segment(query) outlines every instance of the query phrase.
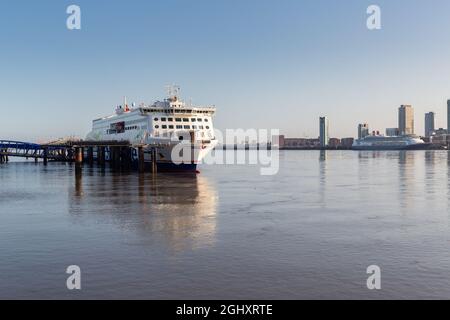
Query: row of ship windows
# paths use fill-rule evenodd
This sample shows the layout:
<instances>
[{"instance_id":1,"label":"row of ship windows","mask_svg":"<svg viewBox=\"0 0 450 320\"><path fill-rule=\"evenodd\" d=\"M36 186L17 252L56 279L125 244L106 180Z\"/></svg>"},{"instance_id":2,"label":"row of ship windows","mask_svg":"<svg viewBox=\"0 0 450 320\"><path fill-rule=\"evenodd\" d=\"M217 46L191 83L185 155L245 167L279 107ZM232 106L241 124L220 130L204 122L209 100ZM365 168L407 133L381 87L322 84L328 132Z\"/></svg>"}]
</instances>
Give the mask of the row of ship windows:
<instances>
[{"instance_id":1,"label":"row of ship windows","mask_svg":"<svg viewBox=\"0 0 450 320\"><path fill-rule=\"evenodd\" d=\"M212 112L207 110L204 111L198 110L182 109L179 110L175 109L168 109L164 110L158 109L143 109L143 112L147 113L149 112L156 113L160 113L162 112L168 114L180 113L185 114L208 114Z\"/></svg>"},{"instance_id":2,"label":"row of ship windows","mask_svg":"<svg viewBox=\"0 0 450 320\"><path fill-rule=\"evenodd\" d=\"M141 126L143 127L137 126L127 126L127 127L120 129L108 129L106 130L107 134L111 134L124 133L125 131L132 130L142 129L145 130L147 129L147 126Z\"/></svg>"},{"instance_id":3,"label":"row of ship windows","mask_svg":"<svg viewBox=\"0 0 450 320\"><path fill-rule=\"evenodd\" d=\"M205 121L203 122L208 122L208 120L206 117L205 119L199 118L175 118L175 122L190 122L188 121L195 122L200 122ZM165 121L172 122L173 120L173 118L168 118L162 117L161 120L161 122L167 122ZM159 121L159 118L154 118L154 121Z\"/></svg>"},{"instance_id":4,"label":"row of ship windows","mask_svg":"<svg viewBox=\"0 0 450 320\"><path fill-rule=\"evenodd\" d=\"M201 130L206 129L210 129L210 127L201 125L199 126L195 125L189 126L191 125L175 125L177 126L171 125L161 125L161 130L162 129L188 129L186 130L195 129L193 130L199 129ZM139 126L128 126L121 130L113 129L109 129L107 130L107 134L113 134L122 133L129 130L135 130L140 128ZM160 127L159 125L154 125L155 129L159 129ZM140 129L148 129L146 128L148 127L144 126Z\"/></svg>"},{"instance_id":5,"label":"row of ship windows","mask_svg":"<svg viewBox=\"0 0 450 320\"><path fill-rule=\"evenodd\" d=\"M177 126L171 125L161 125L161 130L162 129L175 129L173 128L180 129L191 129L191 128L195 130L198 129L202 130L205 128L205 129L209 129L211 127L201 125L199 126L195 125L189 126L191 125L175 125ZM159 129L160 127L159 125L154 125L155 129Z\"/></svg>"}]
</instances>

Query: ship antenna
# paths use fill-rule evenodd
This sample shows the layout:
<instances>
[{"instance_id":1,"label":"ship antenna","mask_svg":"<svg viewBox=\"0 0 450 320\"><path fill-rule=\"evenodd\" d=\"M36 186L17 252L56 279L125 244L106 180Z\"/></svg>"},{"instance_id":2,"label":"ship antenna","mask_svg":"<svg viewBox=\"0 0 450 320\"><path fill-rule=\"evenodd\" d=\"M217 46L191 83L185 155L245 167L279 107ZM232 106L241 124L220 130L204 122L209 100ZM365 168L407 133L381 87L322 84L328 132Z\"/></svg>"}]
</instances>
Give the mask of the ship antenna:
<instances>
[{"instance_id":1,"label":"ship antenna","mask_svg":"<svg viewBox=\"0 0 450 320\"><path fill-rule=\"evenodd\" d=\"M176 97L177 98L179 97L180 87L178 85L172 84L173 85L168 85L166 86L167 94L170 100L171 99Z\"/></svg>"},{"instance_id":2,"label":"ship antenna","mask_svg":"<svg viewBox=\"0 0 450 320\"><path fill-rule=\"evenodd\" d=\"M167 97L170 98L171 96L171 85L166 85L166 89Z\"/></svg>"}]
</instances>

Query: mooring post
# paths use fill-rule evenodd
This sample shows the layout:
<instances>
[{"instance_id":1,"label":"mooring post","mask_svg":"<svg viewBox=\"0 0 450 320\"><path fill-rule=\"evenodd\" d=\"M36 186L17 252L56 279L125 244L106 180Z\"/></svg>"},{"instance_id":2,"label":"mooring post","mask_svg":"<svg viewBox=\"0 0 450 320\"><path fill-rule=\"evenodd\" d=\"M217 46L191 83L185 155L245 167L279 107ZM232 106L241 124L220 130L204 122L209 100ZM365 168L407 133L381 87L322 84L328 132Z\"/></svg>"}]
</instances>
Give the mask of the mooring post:
<instances>
[{"instance_id":1,"label":"mooring post","mask_svg":"<svg viewBox=\"0 0 450 320\"><path fill-rule=\"evenodd\" d=\"M119 167L120 165L120 147L113 147L114 159L114 165L115 167Z\"/></svg>"},{"instance_id":2,"label":"mooring post","mask_svg":"<svg viewBox=\"0 0 450 320\"><path fill-rule=\"evenodd\" d=\"M156 149L155 147L151 149L151 158L152 172L153 174L157 173L156 155Z\"/></svg>"},{"instance_id":3,"label":"mooring post","mask_svg":"<svg viewBox=\"0 0 450 320\"><path fill-rule=\"evenodd\" d=\"M87 153L88 161L90 165L93 165L93 161L94 157L93 147L88 147Z\"/></svg>"},{"instance_id":4,"label":"mooring post","mask_svg":"<svg viewBox=\"0 0 450 320\"><path fill-rule=\"evenodd\" d=\"M119 163L120 157L120 153L119 155L120 149L117 147L113 147L114 159L114 163L117 164Z\"/></svg>"},{"instance_id":5,"label":"mooring post","mask_svg":"<svg viewBox=\"0 0 450 320\"><path fill-rule=\"evenodd\" d=\"M99 146L98 145L96 149L97 151L97 157L96 159L98 164L102 163L101 162L101 147Z\"/></svg>"},{"instance_id":6,"label":"mooring post","mask_svg":"<svg viewBox=\"0 0 450 320\"><path fill-rule=\"evenodd\" d=\"M120 148L118 147L110 147L110 159L113 166L114 167L116 168L120 166Z\"/></svg>"},{"instance_id":7,"label":"mooring post","mask_svg":"<svg viewBox=\"0 0 450 320\"><path fill-rule=\"evenodd\" d=\"M124 167L129 170L130 168L131 170L132 154L132 148L128 147L123 147L123 152L122 152Z\"/></svg>"},{"instance_id":8,"label":"mooring post","mask_svg":"<svg viewBox=\"0 0 450 320\"><path fill-rule=\"evenodd\" d=\"M43 159L44 165L47 165L48 161L48 150L49 149L45 148L43 150Z\"/></svg>"},{"instance_id":9,"label":"mooring post","mask_svg":"<svg viewBox=\"0 0 450 320\"><path fill-rule=\"evenodd\" d=\"M116 159L115 152L115 148L110 146L109 149L109 160L110 164L114 165L114 163Z\"/></svg>"},{"instance_id":10,"label":"mooring post","mask_svg":"<svg viewBox=\"0 0 450 320\"><path fill-rule=\"evenodd\" d=\"M127 164L127 148L125 147L120 147L119 150L121 168L126 168Z\"/></svg>"},{"instance_id":11,"label":"mooring post","mask_svg":"<svg viewBox=\"0 0 450 320\"><path fill-rule=\"evenodd\" d=\"M97 160L98 162L102 167L105 163L105 147L98 147L97 152Z\"/></svg>"},{"instance_id":12,"label":"mooring post","mask_svg":"<svg viewBox=\"0 0 450 320\"><path fill-rule=\"evenodd\" d=\"M139 172L143 173L145 170L145 166L144 151L142 146L141 146L139 147L138 148L138 162Z\"/></svg>"},{"instance_id":13,"label":"mooring post","mask_svg":"<svg viewBox=\"0 0 450 320\"><path fill-rule=\"evenodd\" d=\"M79 165L81 165L83 161L83 149L79 147L75 147L75 163Z\"/></svg>"}]
</instances>

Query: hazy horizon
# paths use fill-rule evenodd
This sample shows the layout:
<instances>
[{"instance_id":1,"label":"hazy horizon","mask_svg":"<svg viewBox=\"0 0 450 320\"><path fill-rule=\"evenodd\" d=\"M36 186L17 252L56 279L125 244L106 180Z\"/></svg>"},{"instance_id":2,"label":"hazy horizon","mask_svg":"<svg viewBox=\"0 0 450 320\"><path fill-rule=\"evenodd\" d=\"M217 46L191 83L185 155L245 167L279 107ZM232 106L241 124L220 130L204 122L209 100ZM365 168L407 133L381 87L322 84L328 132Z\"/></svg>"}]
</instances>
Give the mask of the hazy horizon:
<instances>
[{"instance_id":1,"label":"hazy horizon","mask_svg":"<svg viewBox=\"0 0 450 320\"><path fill-rule=\"evenodd\" d=\"M2 76L0 80L0 94L3 113L0 138L36 141L72 135L84 137L89 130L93 119L110 114L126 94L129 102L148 102L165 97L165 85L173 83L180 85L183 97L198 104L215 104L218 110L214 124L218 129L235 128L275 128L288 137L317 137L319 133L319 116L325 115L330 119L330 137L356 137L358 123L369 123L370 129L382 132L388 127L397 127L398 106L409 103L415 110L416 134L424 134L424 113L431 111L436 112L436 128L446 128L446 102L450 97L450 18L450 1L435 0L432 7L427 1L377 1L351 0L344 3L336 1L233 1L219 2L203 1L190 2L170 0L160 4L143 1L63 1L51 0L39 3L20 0L8 3L8 9L0 12L0 39L4 45L0 51ZM66 7L72 4L80 5L82 14L82 29L69 31L66 27ZM371 31L366 28L366 8L372 4L380 5L382 29Z\"/></svg>"}]
</instances>

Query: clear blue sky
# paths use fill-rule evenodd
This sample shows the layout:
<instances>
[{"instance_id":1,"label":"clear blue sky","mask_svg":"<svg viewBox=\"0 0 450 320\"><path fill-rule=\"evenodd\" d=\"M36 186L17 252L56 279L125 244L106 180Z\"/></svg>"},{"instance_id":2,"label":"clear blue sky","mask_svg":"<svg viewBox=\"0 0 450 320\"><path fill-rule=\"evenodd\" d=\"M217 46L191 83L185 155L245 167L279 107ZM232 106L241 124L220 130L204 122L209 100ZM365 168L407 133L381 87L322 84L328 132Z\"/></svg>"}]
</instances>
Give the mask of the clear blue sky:
<instances>
[{"instance_id":1,"label":"clear blue sky","mask_svg":"<svg viewBox=\"0 0 450 320\"><path fill-rule=\"evenodd\" d=\"M120 104L123 95L128 95L129 101L148 102L165 96L165 85L172 83L180 84L185 98L192 98L194 103L215 104L218 108L216 123L217 128L279 128L288 136L318 136L318 116L327 115L330 119L332 136L355 136L357 123L367 121L374 130L397 126L397 109L400 104L413 104L416 112L416 132L423 133L424 112L434 110L437 114L437 126L445 127L446 99L450 97L450 0L421 1L417 0L377 1L353 0L280 0L222 0L162 1L50 0L44 1L2 0L0 12L0 99L1 111L0 138L34 140L73 135L84 136L89 130L92 119L112 112L115 105ZM371 4L379 4L382 10L382 31L369 31L366 27L366 7ZM82 12L82 31L69 31L66 27L66 7L71 4L80 5Z\"/></svg>"}]
</instances>

